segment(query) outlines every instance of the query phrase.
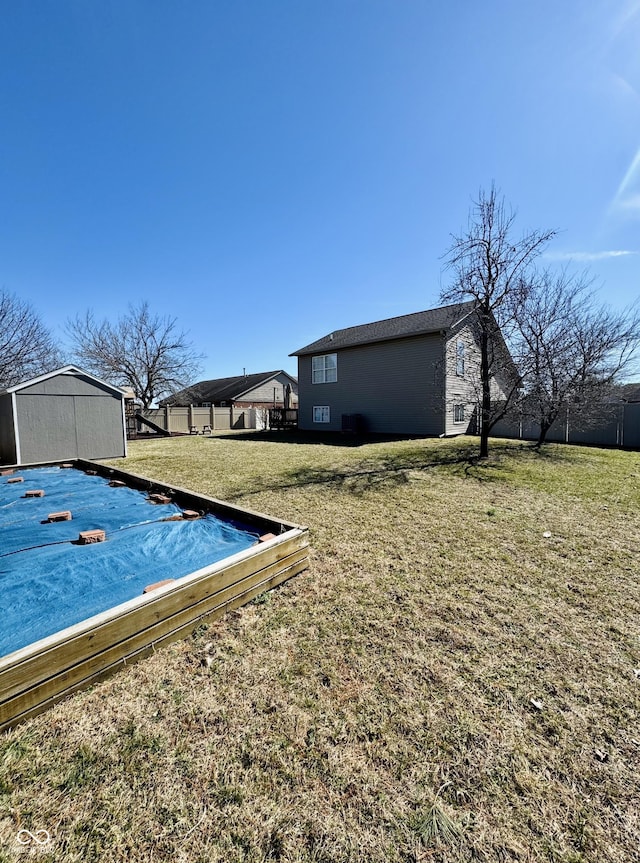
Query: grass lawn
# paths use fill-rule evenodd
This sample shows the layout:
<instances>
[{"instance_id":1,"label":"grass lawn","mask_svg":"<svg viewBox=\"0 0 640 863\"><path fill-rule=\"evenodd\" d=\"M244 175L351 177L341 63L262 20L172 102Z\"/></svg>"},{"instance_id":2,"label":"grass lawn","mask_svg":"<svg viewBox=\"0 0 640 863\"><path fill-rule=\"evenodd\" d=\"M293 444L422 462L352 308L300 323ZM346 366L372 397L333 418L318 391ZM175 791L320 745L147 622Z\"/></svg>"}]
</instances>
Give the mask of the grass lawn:
<instances>
[{"instance_id":1,"label":"grass lawn","mask_svg":"<svg viewBox=\"0 0 640 863\"><path fill-rule=\"evenodd\" d=\"M315 443L247 435L134 443L121 467L311 527L311 568L278 589L86 691L0 736L0 861L259 861L392 863L396 861L582 861L628 863L640 857L640 453L547 445L540 453L519 442L494 442L488 464L475 463L476 440ZM51 842L28 852L15 842L19 829L49 830Z\"/></svg>"}]
</instances>

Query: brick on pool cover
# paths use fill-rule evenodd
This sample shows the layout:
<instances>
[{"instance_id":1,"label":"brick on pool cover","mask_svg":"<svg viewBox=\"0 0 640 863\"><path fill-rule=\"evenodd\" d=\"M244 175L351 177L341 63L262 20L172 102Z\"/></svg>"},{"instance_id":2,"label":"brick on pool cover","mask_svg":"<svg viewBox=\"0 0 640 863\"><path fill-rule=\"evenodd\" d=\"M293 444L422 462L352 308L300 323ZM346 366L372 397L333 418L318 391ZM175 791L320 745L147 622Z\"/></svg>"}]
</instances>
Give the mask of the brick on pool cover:
<instances>
[{"instance_id":1,"label":"brick on pool cover","mask_svg":"<svg viewBox=\"0 0 640 863\"><path fill-rule=\"evenodd\" d=\"M7 480L8 485L9 484L19 483L24 482L24 477L14 477Z\"/></svg>"},{"instance_id":2,"label":"brick on pool cover","mask_svg":"<svg viewBox=\"0 0 640 863\"><path fill-rule=\"evenodd\" d=\"M106 541L106 534L104 530L98 529L84 531L79 533L78 544L90 544Z\"/></svg>"},{"instance_id":3,"label":"brick on pool cover","mask_svg":"<svg viewBox=\"0 0 640 863\"><path fill-rule=\"evenodd\" d=\"M143 590L143 594L147 594L164 586L168 584L172 583L176 581L176 579L168 578L146 586Z\"/></svg>"},{"instance_id":4,"label":"brick on pool cover","mask_svg":"<svg viewBox=\"0 0 640 863\"><path fill-rule=\"evenodd\" d=\"M117 488L124 487L127 485L124 481L116 479L114 479L109 482L109 486L112 487Z\"/></svg>"},{"instance_id":5,"label":"brick on pool cover","mask_svg":"<svg viewBox=\"0 0 640 863\"><path fill-rule=\"evenodd\" d=\"M200 513L194 510L184 509L181 514L183 519L189 520L190 519L196 519L200 518Z\"/></svg>"},{"instance_id":6,"label":"brick on pool cover","mask_svg":"<svg viewBox=\"0 0 640 863\"><path fill-rule=\"evenodd\" d=\"M58 512L49 513L47 519L48 522L56 522L67 521L72 520L72 516L71 511L60 511Z\"/></svg>"},{"instance_id":7,"label":"brick on pool cover","mask_svg":"<svg viewBox=\"0 0 640 863\"><path fill-rule=\"evenodd\" d=\"M258 541L261 542L266 542L272 539L276 539L276 535L272 533L267 533L260 536L259 537Z\"/></svg>"},{"instance_id":8,"label":"brick on pool cover","mask_svg":"<svg viewBox=\"0 0 640 863\"><path fill-rule=\"evenodd\" d=\"M40 498L45 496L45 491L41 489L32 489L26 491L24 497L27 498Z\"/></svg>"},{"instance_id":9,"label":"brick on pool cover","mask_svg":"<svg viewBox=\"0 0 640 863\"><path fill-rule=\"evenodd\" d=\"M172 498L167 495L159 493L153 493L149 495L149 499L152 503L157 504L168 504L172 502Z\"/></svg>"}]
</instances>

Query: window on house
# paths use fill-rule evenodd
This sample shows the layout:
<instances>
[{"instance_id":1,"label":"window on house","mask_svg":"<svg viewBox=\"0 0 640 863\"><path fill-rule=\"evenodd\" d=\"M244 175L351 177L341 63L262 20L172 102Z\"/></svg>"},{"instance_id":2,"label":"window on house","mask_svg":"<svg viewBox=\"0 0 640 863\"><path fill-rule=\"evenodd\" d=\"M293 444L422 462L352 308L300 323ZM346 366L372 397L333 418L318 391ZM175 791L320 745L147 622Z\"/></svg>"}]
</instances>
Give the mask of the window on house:
<instances>
[{"instance_id":1,"label":"window on house","mask_svg":"<svg viewBox=\"0 0 640 863\"><path fill-rule=\"evenodd\" d=\"M330 423L330 406L313 406L313 423Z\"/></svg>"},{"instance_id":2,"label":"window on house","mask_svg":"<svg viewBox=\"0 0 640 863\"><path fill-rule=\"evenodd\" d=\"M454 423L463 423L465 420L465 407L464 403L455 403L453 407L454 417Z\"/></svg>"},{"instance_id":3,"label":"window on house","mask_svg":"<svg viewBox=\"0 0 640 863\"><path fill-rule=\"evenodd\" d=\"M456 376L464 376L465 356L465 345L462 340L458 340L456 344Z\"/></svg>"},{"instance_id":4,"label":"window on house","mask_svg":"<svg viewBox=\"0 0 640 863\"><path fill-rule=\"evenodd\" d=\"M337 382L337 354L334 353L325 355L315 356L312 359L312 383L316 384L323 383Z\"/></svg>"}]
</instances>

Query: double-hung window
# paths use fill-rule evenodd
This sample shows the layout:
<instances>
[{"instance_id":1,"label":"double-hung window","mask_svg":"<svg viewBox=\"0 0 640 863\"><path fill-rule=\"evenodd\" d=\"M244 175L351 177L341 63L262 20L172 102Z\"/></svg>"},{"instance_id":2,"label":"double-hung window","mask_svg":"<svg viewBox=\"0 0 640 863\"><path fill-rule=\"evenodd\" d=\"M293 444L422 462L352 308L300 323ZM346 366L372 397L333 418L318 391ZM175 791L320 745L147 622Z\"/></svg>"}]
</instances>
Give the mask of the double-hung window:
<instances>
[{"instance_id":1,"label":"double-hung window","mask_svg":"<svg viewBox=\"0 0 640 863\"><path fill-rule=\"evenodd\" d=\"M465 407L464 403L456 403L453 405L454 419L454 423L463 423L465 419Z\"/></svg>"},{"instance_id":2,"label":"double-hung window","mask_svg":"<svg viewBox=\"0 0 640 863\"><path fill-rule=\"evenodd\" d=\"M337 354L333 353L331 354L321 355L312 357L312 384L331 383L337 381Z\"/></svg>"},{"instance_id":3,"label":"double-hung window","mask_svg":"<svg viewBox=\"0 0 640 863\"><path fill-rule=\"evenodd\" d=\"M330 406L313 406L313 423L330 423Z\"/></svg>"}]
</instances>

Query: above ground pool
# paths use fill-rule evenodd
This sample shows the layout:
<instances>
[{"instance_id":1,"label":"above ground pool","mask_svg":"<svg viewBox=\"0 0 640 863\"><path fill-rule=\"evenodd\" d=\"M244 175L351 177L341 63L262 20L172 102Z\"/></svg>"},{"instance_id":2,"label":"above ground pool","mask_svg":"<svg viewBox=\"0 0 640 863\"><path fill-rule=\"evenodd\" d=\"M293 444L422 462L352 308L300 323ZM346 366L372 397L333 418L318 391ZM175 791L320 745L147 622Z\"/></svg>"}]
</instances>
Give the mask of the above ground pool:
<instances>
[{"instance_id":1,"label":"above ground pool","mask_svg":"<svg viewBox=\"0 0 640 863\"><path fill-rule=\"evenodd\" d=\"M73 463L0 467L0 732L48 708L63 697L84 688L161 648L164 644L189 635L205 621L215 620L307 569L309 561L308 528L99 463L76 458Z\"/></svg>"},{"instance_id":2,"label":"above ground pool","mask_svg":"<svg viewBox=\"0 0 640 863\"><path fill-rule=\"evenodd\" d=\"M253 527L207 515L183 519L183 509L174 503L154 503L145 492L123 486L111 486L109 478L55 466L16 470L0 477L0 657L140 595L148 585L167 579L177 579L256 544L260 532ZM93 530L104 531L105 541L80 543L80 534Z\"/></svg>"}]
</instances>

